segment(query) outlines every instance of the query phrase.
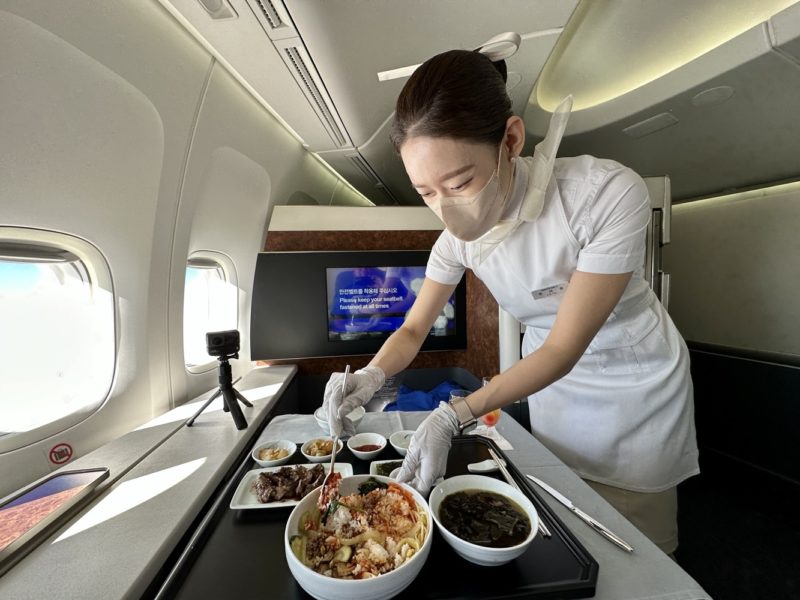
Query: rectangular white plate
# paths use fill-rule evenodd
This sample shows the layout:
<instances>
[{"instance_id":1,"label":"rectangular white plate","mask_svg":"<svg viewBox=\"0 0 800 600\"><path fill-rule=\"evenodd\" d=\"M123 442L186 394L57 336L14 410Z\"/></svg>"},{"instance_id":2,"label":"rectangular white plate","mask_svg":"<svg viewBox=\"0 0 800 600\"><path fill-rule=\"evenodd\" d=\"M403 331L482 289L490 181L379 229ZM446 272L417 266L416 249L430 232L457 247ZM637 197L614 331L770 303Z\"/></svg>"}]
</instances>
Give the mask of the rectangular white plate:
<instances>
[{"instance_id":1,"label":"rectangular white plate","mask_svg":"<svg viewBox=\"0 0 800 600\"><path fill-rule=\"evenodd\" d=\"M374 461L370 463L370 467L369 474L372 475L376 475L378 474L377 470L377 466L386 463L390 463L397 462L399 467L402 464L403 460L402 458L393 459Z\"/></svg>"},{"instance_id":2,"label":"rectangular white plate","mask_svg":"<svg viewBox=\"0 0 800 600\"><path fill-rule=\"evenodd\" d=\"M276 501L268 503L261 503L252 489L252 484L261 472L274 472L286 466L296 467L297 465L283 465L281 466L257 469L249 471L243 476L231 500L230 505L230 509L270 509L290 507L294 506L299 503L299 500L290 500ZM335 471L341 473L343 477L353 476L353 469L351 464L336 462L334 469ZM326 473L330 471L330 464L326 463L322 465ZM312 463L300 465L308 469L316 465Z\"/></svg>"}]
</instances>

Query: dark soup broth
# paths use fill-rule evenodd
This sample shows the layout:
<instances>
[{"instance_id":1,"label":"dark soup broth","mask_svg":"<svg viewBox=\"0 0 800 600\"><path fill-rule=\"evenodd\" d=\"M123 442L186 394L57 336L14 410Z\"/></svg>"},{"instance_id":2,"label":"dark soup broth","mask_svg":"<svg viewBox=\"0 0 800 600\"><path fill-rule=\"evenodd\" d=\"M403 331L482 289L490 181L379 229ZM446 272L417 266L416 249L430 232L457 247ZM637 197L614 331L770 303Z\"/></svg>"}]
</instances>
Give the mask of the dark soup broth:
<instances>
[{"instance_id":1,"label":"dark soup broth","mask_svg":"<svg viewBox=\"0 0 800 600\"><path fill-rule=\"evenodd\" d=\"M460 538L475 544L496 548L513 546L521 543L529 536L531 529L530 520L524 510L508 498L497 493L481 490L464 490L450 494L443 499L439 509L439 518L444 527Z\"/></svg>"}]
</instances>

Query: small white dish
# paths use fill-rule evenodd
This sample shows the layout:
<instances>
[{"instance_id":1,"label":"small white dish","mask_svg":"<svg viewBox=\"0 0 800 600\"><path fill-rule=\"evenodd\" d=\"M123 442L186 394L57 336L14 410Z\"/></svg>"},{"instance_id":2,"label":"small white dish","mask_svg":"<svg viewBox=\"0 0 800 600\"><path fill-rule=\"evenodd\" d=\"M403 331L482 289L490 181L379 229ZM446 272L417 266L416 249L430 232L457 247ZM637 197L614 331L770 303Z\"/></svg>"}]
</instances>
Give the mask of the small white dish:
<instances>
[{"instance_id":1,"label":"small white dish","mask_svg":"<svg viewBox=\"0 0 800 600\"><path fill-rule=\"evenodd\" d=\"M246 472L238 486L232 497L229 505L231 509L245 510L256 509L275 509L294 506L300 502L299 500L284 500L265 503L260 502L252 488L254 482L262 472L273 472L285 467L280 466L253 470ZM334 467L334 471L342 474L342 477L353 476L353 469L351 464L337 462ZM288 465L291 467L300 467L309 468L314 465ZM330 464L324 464L323 467L326 473L330 470Z\"/></svg>"},{"instance_id":2,"label":"small white dish","mask_svg":"<svg viewBox=\"0 0 800 600\"><path fill-rule=\"evenodd\" d=\"M492 459L485 459L487 460L469 464L467 466L469 472L477 474L494 472L499 470L498 463ZM506 467L506 461L501 458L502 465Z\"/></svg>"},{"instance_id":3,"label":"small white dish","mask_svg":"<svg viewBox=\"0 0 800 600\"><path fill-rule=\"evenodd\" d=\"M405 456L406 454L412 438L415 432L414 430L402 430L394 433L390 436L389 441L392 446L401 456Z\"/></svg>"},{"instance_id":4,"label":"small white dish","mask_svg":"<svg viewBox=\"0 0 800 600\"><path fill-rule=\"evenodd\" d=\"M370 475L378 475L387 476L391 477L391 473L400 468L402 464L403 460L401 459L391 459L389 460L384 460L374 461L370 463L370 469L369 471ZM385 475L379 471L379 467L383 465L389 465L393 468Z\"/></svg>"},{"instance_id":5,"label":"small white dish","mask_svg":"<svg viewBox=\"0 0 800 600\"><path fill-rule=\"evenodd\" d=\"M313 455L308 453L309 447L317 440L333 441L333 438L329 437L319 437L306 441L301 447L301 452L306 459L314 463L330 461L331 453L323 455ZM337 454L343 449L343 441L340 438L337 445Z\"/></svg>"},{"instance_id":6,"label":"small white dish","mask_svg":"<svg viewBox=\"0 0 800 600\"><path fill-rule=\"evenodd\" d=\"M470 562L484 566L496 566L510 562L525 552L537 533L539 520L537 511L529 499L523 493L506 483L493 478L480 475L460 475L445 480L432 489L429 499L429 505L434 519L442 536L455 552ZM530 522L530 532L523 542L514 546L495 548L471 543L455 535L443 525L439 519L439 509L442 501L447 495L464 490L483 490L497 493L511 500L526 513Z\"/></svg>"},{"instance_id":7,"label":"small white dish","mask_svg":"<svg viewBox=\"0 0 800 600\"><path fill-rule=\"evenodd\" d=\"M261 467L270 467L283 465L288 462L297 450L297 444L289 440L281 439L277 440L267 441L257 445L253 450L251 455L255 462ZM270 449L280 449L285 450L289 453L283 457L271 460L265 458L261 458L261 452Z\"/></svg>"},{"instance_id":8,"label":"small white dish","mask_svg":"<svg viewBox=\"0 0 800 600\"><path fill-rule=\"evenodd\" d=\"M327 416L321 406L315 410L314 415L315 420L320 428L327 434L330 433L328 425ZM353 422L356 429L366 413L366 409L362 406L358 406L346 416Z\"/></svg>"},{"instance_id":9,"label":"small white dish","mask_svg":"<svg viewBox=\"0 0 800 600\"><path fill-rule=\"evenodd\" d=\"M358 458L364 460L369 460L377 456L387 446L387 439L382 435L375 433L359 433L349 438L347 444L350 451ZM362 446L377 446L377 449L369 450L357 450Z\"/></svg>"}]
</instances>

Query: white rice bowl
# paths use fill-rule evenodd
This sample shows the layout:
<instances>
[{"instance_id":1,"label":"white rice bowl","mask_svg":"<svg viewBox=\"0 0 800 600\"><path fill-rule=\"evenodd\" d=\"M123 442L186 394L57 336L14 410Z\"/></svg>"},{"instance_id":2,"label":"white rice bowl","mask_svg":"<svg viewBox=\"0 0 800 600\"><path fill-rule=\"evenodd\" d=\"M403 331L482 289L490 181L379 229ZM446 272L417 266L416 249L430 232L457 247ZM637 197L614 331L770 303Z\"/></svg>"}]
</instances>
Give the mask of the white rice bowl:
<instances>
[{"instance_id":1,"label":"white rice bowl","mask_svg":"<svg viewBox=\"0 0 800 600\"><path fill-rule=\"evenodd\" d=\"M329 434L329 429L327 415L321 406L316 409L313 415L319 427L327 434ZM346 416L353 422L356 429L364 416L367 410L362 406L358 406Z\"/></svg>"},{"instance_id":2,"label":"white rice bowl","mask_svg":"<svg viewBox=\"0 0 800 600\"><path fill-rule=\"evenodd\" d=\"M304 497L294 508L287 521L284 538L285 555L290 570L296 581L305 591L318 600L388 600L410 585L424 565L430 551L433 532L433 517L426 501L415 489L403 484L397 484L411 493L418 505L428 516L428 525L423 543L419 550L406 562L392 571L366 579L339 579L321 574L303 564L295 555L290 546L290 538L298 533L298 528L301 516L315 507L321 487L316 489ZM384 483L395 483L390 478L374 475L357 475L342 479L340 490L342 496L357 492L358 485L372 477Z\"/></svg>"}]
</instances>

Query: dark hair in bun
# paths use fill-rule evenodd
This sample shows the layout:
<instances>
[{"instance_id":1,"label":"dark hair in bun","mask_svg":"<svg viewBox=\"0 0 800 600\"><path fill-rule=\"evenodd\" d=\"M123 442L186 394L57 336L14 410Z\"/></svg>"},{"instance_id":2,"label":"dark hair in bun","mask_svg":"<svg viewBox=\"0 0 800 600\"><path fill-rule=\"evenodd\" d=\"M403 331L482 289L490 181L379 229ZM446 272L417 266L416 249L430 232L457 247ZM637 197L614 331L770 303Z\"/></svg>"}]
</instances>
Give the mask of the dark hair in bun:
<instances>
[{"instance_id":1,"label":"dark hair in bun","mask_svg":"<svg viewBox=\"0 0 800 600\"><path fill-rule=\"evenodd\" d=\"M460 50L451 50L435 56L424 62L412 75L406 83L397 99L395 119L389 136L397 151L410 136L446 137L499 146L504 135L507 121L512 115L512 104L505 87L507 72L505 61L492 62L488 57L476 51Z\"/></svg>"},{"instance_id":2,"label":"dark hair in bun","mask_svg":"<svg viewBox=\"0 0 800 600\"><path fill-rule=\"evenodd\" d=\"M500 60L496 61L491 62L500 74L503 80L504 84L507 83L507 66L505 60Z\"/></svg>"}]
</instances>

